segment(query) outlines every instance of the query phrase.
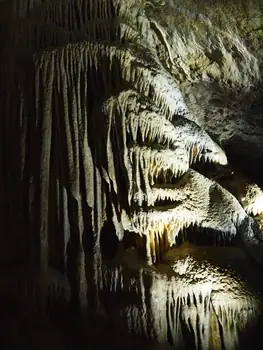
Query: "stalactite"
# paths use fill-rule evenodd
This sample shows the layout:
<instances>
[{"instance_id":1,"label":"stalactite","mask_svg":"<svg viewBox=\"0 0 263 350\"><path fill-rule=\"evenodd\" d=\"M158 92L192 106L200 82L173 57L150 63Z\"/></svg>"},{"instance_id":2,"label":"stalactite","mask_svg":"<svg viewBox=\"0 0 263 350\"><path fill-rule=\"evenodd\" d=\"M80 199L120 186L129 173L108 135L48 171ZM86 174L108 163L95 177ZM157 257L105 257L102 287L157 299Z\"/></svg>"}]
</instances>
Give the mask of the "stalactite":
<instances>
[{"instance_id":1,"label":"stalactite","mask_svg":"<svg viewBox=\"0 0 263 350\"><path fill-rule=\"evenodd\" d=\"M1 108L0 134L4 141L0 145L0 166L7 167L7 175L0 174L0 188L7 203L1 201L1 222L8 223L6 246L11 248L4 258L21 266L22 273L12 280L15 292L37 301L41 311L47 312L48 300L55 303L61 296L79 310L96 309L102 304L109 318L115 319L111 296L116 297L118 314L123 321L123 329L163 343L169 342L176 348L187 342L187 336L192 337L196 348L210 349L211 340L211 319L223 326L222 343L230 350L237 345L241 325L245 327L256 316L257 300L242 281L227 275L204 263L194 263L190 257L187 261L166 260L179 232L193 224L199 227L212 229L229 240L238 236L249 245L258 241L257 228L238 202L227 190L189 167L201 160L227 165L227 158L223 150L194 120L187 106L173 71L168 71L157 53L158 42L162 40L174 69L185 65L174 59L173 41L164 27L149 16L147 3L134 0L128 6L126 1L61 0L51 1L30 0L20 3L12 2L12 21L3 31L6 35L1 68L0 94ZM102 256L101 239L103 227L110 222L115 231L118 243L118 252L110 263ZM125 260L125 254L121 250L126 229L135 235L135 261ZM225 297L224 288L230 293L228 304L223 301ZM224 43L218 39L222 51L226 54ZM21 242L21 247L15 248L12 241ZM180 37L174 47L183 45ZM123 301L126 295L134 297ZM223 287L219 285L225 277ZM179 34L176 28L174 38Z\"/></svg>"},{"instance_id":2,"label":"stalactite","mask_svg":"<svg viewBox=\"0 0 263 350\"><path fill-rule=\"evenodd\" d=\"M48 206L49 200L48 195L48 191L50 179L50 159L51 145L52 123L52 115L51 111L52 101L52 87L54 78L53 74L54 70L54 56L48 61L43 70L43 74L39 82L42 86L46 86L41 97L41 101L43 101L42 109L39 108L39 112L44 114L38 116L40 123L40 157L39 161L40 173L40 178L39 182L40 186L40 196L39 211L40 215L39 222L39 231L40 235L39 239L40 259L39 263L41 275L46 276L48 265L48 258L49 254L48 249ZM41 303L43 308L45 309L45 304L46 296L45 285L41 289L41 295L43 292ZM42 68L42 62L39 63L38 67ZM38 89L39 85L35 88Z\"/></svg>"},{"instance_id":3,"label":"stalactite","mask_svg":"<svg viewBox=\"0 0 263 350\"><path fill-rule=\"evenodd\" d=\"M222 340L226 348L235 349L238 343L238 333L242 328L252 324L257 315L258 298L246 290L244 282L239 279L235 279L231 271L225 271L224 275L220 274L219 269L208 263L199 262L192 257L174 257L171 253L167 258L174 273L167 272L164 265L158 265L154 268L150 268L137 262L138 266L134 265L134 256L131 250L124 259L122 267L111 267L104 271L104 280L102 290L109 290L109 295L105 297L104 302L112 300L110 296L116 295L115 304L110 306L116 308L121 315L123 323L126 323L130 332L143 335L150 339L155 339L160 343L170 342L174 348L186 349L190 347L189 338L193 340L195 348L211 349L212 337L216 337L215 333L215 327L211 328L211 318L215 312L218 318L216 321L218 325L223 325L224 334ZM118 302L122 293L129 293L134 297L129 299L129 304L124 305ZM146 297L144 287L151 283L150 303ZM221 339L219 327L217 337ZM133 277L126 278L131 273ZM152 315L149 321L147 315ZM165 272L158 273L158 269ZM150 327L146 325L151 322Z\"/></svg>"},{"instance_id":4,"label":"stalactite","mask_svg":"<svg viewBox=\"0 0 263 350\"><path fill-rule=\"evenodd\" d=\"M163 243L163 239L168 240L164 254L171 245L175 243L175 238L181 229L194 224L203 227L221 231L223 233L228 231L228 238L236 236L238 228L246 217L245 211L234 197L223 188L214 182L204 177L193 170L189 170L176 184L162 186L155 185L149 194L149 203L154 206L133 211L128 218L123 212L122 221L125 229L136 232L141 235L146 235L149 248L145 250L148 252L147 259L151 262L156 262L156 254L159 255L160 247ZM164 199L169 199L172 204L162 207L155 203ZM214 197L221 198L220 203L225 203L222 211L217 205L217 201L213 200ZM134 197L140 202L142 194Z\"/></svg>"},{"instance_id":5,"label":"stalactite","mask_svg":"<svg viewBox=\"0 0 263 350\"><path fill-rule=\"evenodd\" d=\"M54 25L61 26L68 30L72 31L79 30L84 32L88 23L91 19L98 19L105 20L114 18L114 13L112 13L112 7L111 3L107 0L103 0L99 1L99 7L96 1L90 0L87 1L83 0L66 0L64 1L58 0L54 1L45 3L40 7L35 8L30 14L29 18L34 17L38 17L42 23L53 23Z\"/></svg>"},{"instance_id":6,"label":"stalactite","mask_svg":"<svg viewBox=\"0 0 263 350\"><path fill-rule=\"evenodd\" d=\"M27 0L25 1L13 0L11 1L10 1L12 8L12 14L14 18L23 18L27 16L34 8L42 4L43 2L43 0Z\"/></svg>"}]
</instances>

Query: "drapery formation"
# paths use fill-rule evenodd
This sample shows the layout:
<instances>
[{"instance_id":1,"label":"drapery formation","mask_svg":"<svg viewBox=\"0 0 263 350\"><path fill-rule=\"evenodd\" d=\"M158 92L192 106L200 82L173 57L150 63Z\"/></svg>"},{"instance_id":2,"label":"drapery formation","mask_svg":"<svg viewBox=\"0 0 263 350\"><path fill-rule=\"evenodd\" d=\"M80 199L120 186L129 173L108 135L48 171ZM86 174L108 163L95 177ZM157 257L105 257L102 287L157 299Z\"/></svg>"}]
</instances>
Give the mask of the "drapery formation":
<instances>
[{"instance_id":1,"label":"drapery formation","mask_svg":"<svg viewBox=\"0 0 263 350\"><path fill-rule=\"evenodd\" d=\"M134 245L140 256L148 265L160 263L172 246L182 230L192 225L215 232L219 239L229 241L237 237L248 245L260 243L260 230L235 197L213 180L207 178L192 168L201 160L227 166L227 158L223 150L200 125L198 119L186 105L180 86L182 79L193 79L194 75L181 59L183 41L177 37L179 32L175 30L172 42L177 42L178 58L173 57L174 52L166 36L165 29L154 16L165 5L160 2L131 1L128 6L125 1L91 0L17 1L0 4L11 19L1 18L1 57L0 106L1 110L0 129L1 144L0 201L1 240L1 259L8 268L4 281L4 291L22 295L32 307L31 300L37 300L37 306L44 313L61 300L85 311L101 301L105 305L105 290L112 293L131 292L132 286L136 286L136 297L144 299L144 284L149 285L149 293L165 293L168 303L159 314L152 296L143 305L142 315L135 307L123 309L128 329L164 343L167 339L175 346L179 346L186 333L193 333L195 346L211 347L211 325L197 323L211 315L226 327L232 327L224 320L233 312L232 319L246 325L257 314L255 310L259 303L247 286L237 282L237 289L246 296L238 304L233 301L224 310L218 306L219 301L212 297L214 304L209 304L214 287L221 277L217 271L207 287L204 282L205 273L200 278L206 294L200 302L196 300L203 293L196 280L192 283L185 277L184 290L173 296L184 272L175 271L176 278L163 273L155 275L154 268L150 268L150 277L144 277L148 272L146 263L136 272L134 281L127 279L122 271L123 258L114 267L104 264L104 260L121 256L125 238L129 249ZM258 80L257 59L235 39L232 43L234 48L239 50L241 66L246 68L247 76L237 77L237 70L221 80L233 78L233 85L241 79L248 85ZM227 330L220 346L235 347L238 342L238 330L233 333ZM240 320L239 311L251 309L251 318ZM223 52L228 49L229 41L219 41ZM217 79L216 67L207 76ZM195 269L194 263L187 262L186 266ZM145 323L152 322L150 332ZM159 44L164 50L158 51ZM173 8L171 0L168 5Z\"/></svg>"}]
</instances>

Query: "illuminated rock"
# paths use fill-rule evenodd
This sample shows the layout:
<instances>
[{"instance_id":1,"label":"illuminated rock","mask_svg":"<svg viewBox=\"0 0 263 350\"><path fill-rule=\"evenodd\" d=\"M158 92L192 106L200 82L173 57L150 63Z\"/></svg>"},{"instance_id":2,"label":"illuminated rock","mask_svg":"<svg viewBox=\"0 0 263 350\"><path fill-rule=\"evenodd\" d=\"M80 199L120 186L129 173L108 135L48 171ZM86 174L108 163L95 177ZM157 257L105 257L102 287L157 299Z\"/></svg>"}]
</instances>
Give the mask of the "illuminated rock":
<instances>
[{"instance_id":1,"label":"illuminated rock","mask_svg":"<svg viewBox=\"0 0 263 350\"><path fill-rule=\"evenodd\" d=\"M255 34L250 43L246 36L261 27L261 13L256 2L253 6L193 3L181 4L176 1L96 0L17 1L0 1L1 46L0 69L0 171L0 194L1 263L23 270L17 275L7 273L4 294L8 296L9 282L14 296L26 296L44 314L58 301L61 293L65 293L65 302L82 313L99 311L99 304L104 304L106 317L113 317L108 305L113 304L114 295L128 289L121 310L129 331L162 343L168 340L176 349L187 342L184 332L192 336L195 348L235 348L239 338L238 331L245 332L251 318L257 315L258 301L256 294L251 294L248 283L217 268L221 260L212 265L189 255L164 263L181 231L194 223L198 229L209 229L240 246L256 260L257 264L250 267L254 274L260 262L262 250L259 230L254 220L248 216L236 198L215 181L209 179L193 168L203 161L227 165L227 156L223 147L235 133L245 135L251 125L247 118L241 118L242 106L251 105L254 99L252 90L261 82L262 59L258 49L262 43ZM127 239L126 246L135 246L134 255L143 251L144 262L133 259L134 278L121 266L112 268L105 256L122 258L127 231L136 239ZM130 304L131 288L140 301L138 305ZM256 118L257 134L262 134L262 122ZM103 292L110 295L107 306L102 299ZM221 259L226 260L226 253L223 249ZM236 17L240 10L245 15ZM250 103L244 98L250 94Z\"/></svg>"},{"instance_id":2,"label":"illuminated rock","mask_svg":"<svg viewBox=\"0 0 263 350\"><path fill-rule=\"evenodd\" d=\"M234 349L239 348L239 339L245 329L251 329L255 324L259 315L260 297L255 291L258 284L256 275L251 275L250 268L247 264L245 255L239 250L235 248L228 248L196 247L189 245L184 245L169 252L164 258L162 263L150 268L136 257L136 250L127 250L120 261L103 270L103 284L101 292L101 301L108 313L110 322L118 324L123 331L139 334L150 339L157 339L160 344L170 343L173 348L178 349L198 348L203 349Z\"/></svg>"}]
</instances>

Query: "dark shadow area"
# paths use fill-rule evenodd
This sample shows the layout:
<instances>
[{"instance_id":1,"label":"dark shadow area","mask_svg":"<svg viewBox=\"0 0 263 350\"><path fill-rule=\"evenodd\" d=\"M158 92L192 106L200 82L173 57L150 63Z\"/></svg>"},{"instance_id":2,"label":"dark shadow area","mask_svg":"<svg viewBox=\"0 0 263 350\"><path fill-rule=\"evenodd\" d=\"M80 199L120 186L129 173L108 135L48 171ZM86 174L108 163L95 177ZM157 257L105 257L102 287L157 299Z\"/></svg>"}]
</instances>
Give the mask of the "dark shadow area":
<instances>
[{"instance_id":1,"label":"dark shadow area","mask_svg":"<svg viewBox=\"0 0 263 350\"><path fill-rule=\"evenodd\" d=\"M238 137L233 137L225 142L224 146L230 165L235 169L236 169L251 181L255 182L257 184L262 188L263 186L263 170L262 166L263 162L263 140L255 138L254 142L244 140Z\"/></svg>"},{"instance_id":2,"label":"dark shadow area","mask_svg":"<svg viewBox=\"0 0 263 350\"><path fill-rule=\"evenodd\" d=\"M222 232L208 228L202 228L195 225L192 225L186 229L180 231L178 235L175 240L176 244L181 244L185 242L188 242L197 246L223 246L221 247L235 246L236 242L235 238L230 239L226 232Z\"/></svg>"},{"instance_id":3,"label":"dark shadow area","mask_svg":"<svg viewBox=\"0 0 263 350\"><path fill-rule=\"evenodd\" d=\"M104 225L101 231L100 238L100 245L102 256L103 258L111 260L112 259L116 256L118 252L119 240L117 236L116 237L116 232L113 224L112 221L107 221Z\"/></svg>"}]
</instances>

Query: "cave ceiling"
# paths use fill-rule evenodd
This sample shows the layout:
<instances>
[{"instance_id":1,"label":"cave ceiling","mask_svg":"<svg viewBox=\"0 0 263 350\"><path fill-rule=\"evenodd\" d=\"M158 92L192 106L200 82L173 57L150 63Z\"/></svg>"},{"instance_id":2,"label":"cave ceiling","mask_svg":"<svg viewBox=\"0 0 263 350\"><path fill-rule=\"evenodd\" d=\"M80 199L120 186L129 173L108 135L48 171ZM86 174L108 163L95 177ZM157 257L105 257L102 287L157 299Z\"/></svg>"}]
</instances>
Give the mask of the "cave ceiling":
<instances>
[{"instance_id":1,"label":"cave ceiling","mask_svg":"<svg viewBox=\"0 0 263 350\"><path fill-rule=\"evenodd\" d=\"M96 300L96 307L101 307L110 321L119 325L120 319L130 332L179 348L190 348L186 337L191 334L193 348L210 349L237 349L242 331L260 314L261 305L259 275L262 271L263 183L263 128L262 75L263 5L260 0L239 1L147 0L1 0L0 5L0 139L0 193L0 222L5 232L1 236L1 261L16 272L3 277L3 293L16 292L22 284L24 298L30 305L33 291L38 290L40 309L45 312L49 295L56 299L62 294L67 301L84 310L88 308L89 300ZM131 295L135 299L124 300L122 295Z\"/></svg>"}]
</instances>

